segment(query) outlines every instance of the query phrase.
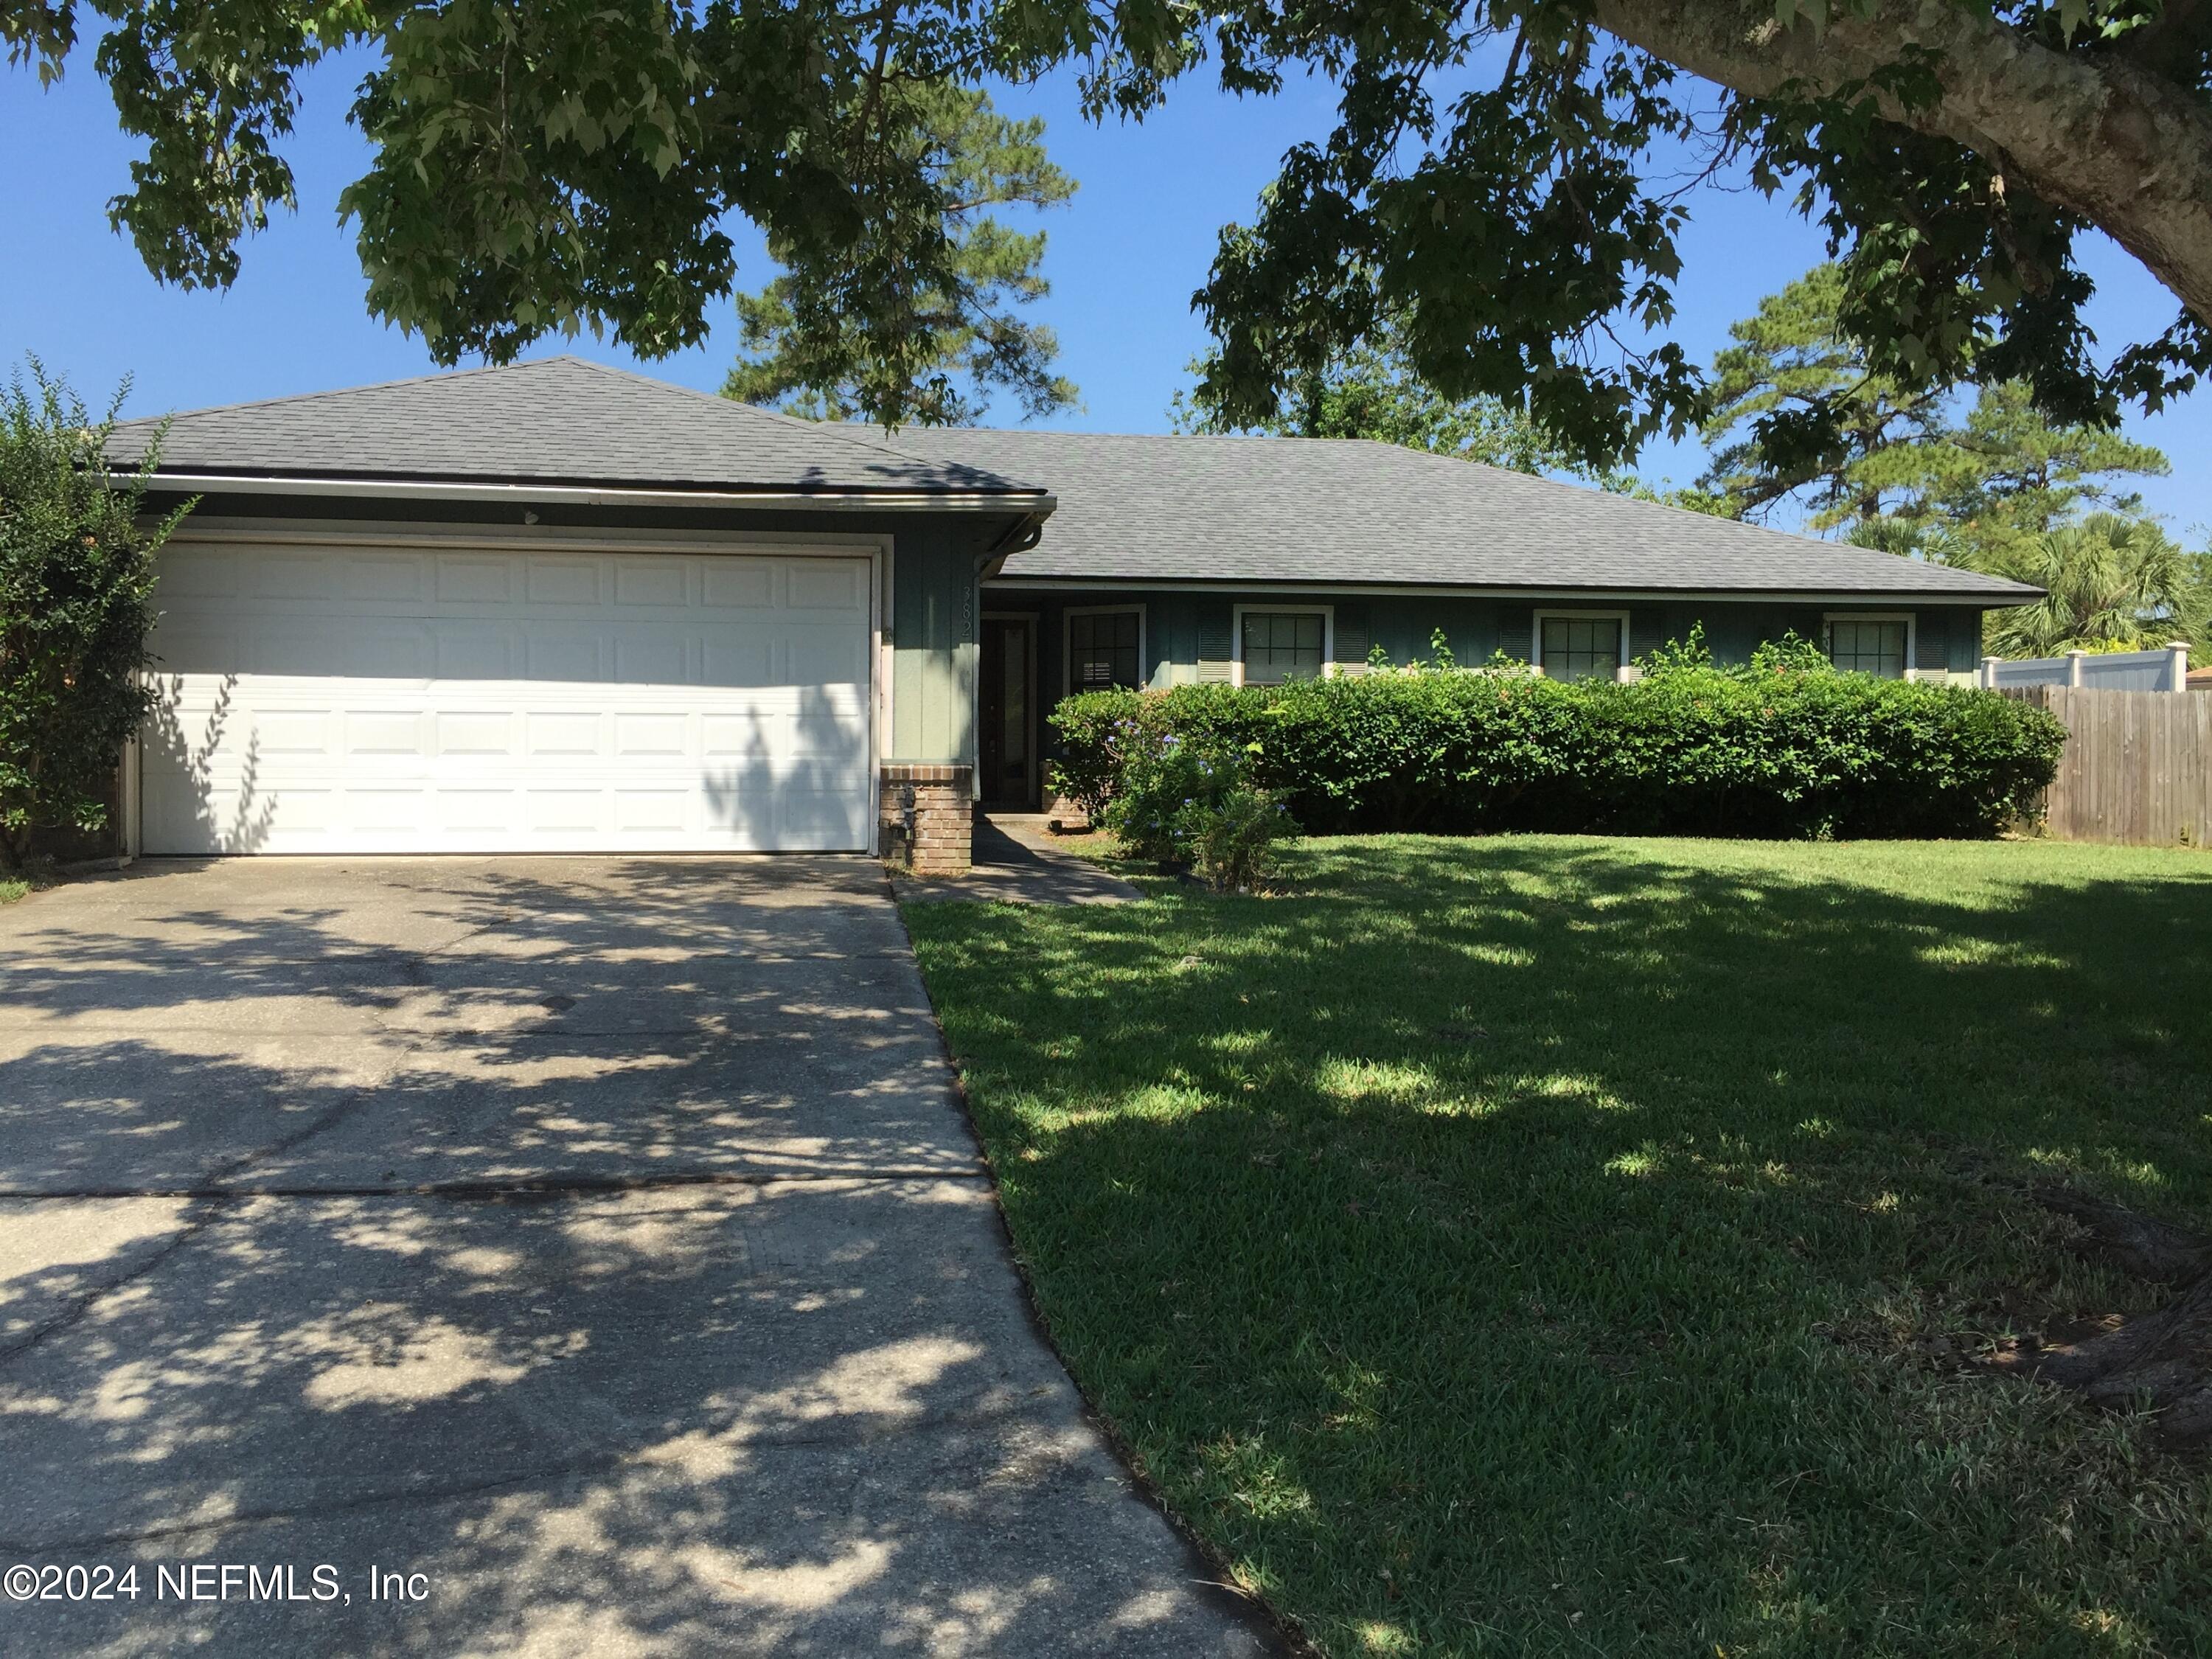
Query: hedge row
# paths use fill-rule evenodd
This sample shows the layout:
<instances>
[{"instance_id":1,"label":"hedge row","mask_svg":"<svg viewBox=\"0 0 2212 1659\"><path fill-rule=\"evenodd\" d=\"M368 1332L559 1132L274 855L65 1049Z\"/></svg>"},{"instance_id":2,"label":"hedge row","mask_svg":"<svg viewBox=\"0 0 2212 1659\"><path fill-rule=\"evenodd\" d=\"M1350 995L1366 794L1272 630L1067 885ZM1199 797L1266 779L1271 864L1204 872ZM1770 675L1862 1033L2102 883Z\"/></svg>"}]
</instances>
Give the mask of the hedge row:
<instances>
[{"instance_id":1,"label":"hedge row","mask_svg":"<svg viewBox=\"0 0 2212 1659\"><path fill-rule=\"evenodd\" d=\"M1729 671L1700 666L1656 672L1637 683L1566 682L1492 672L1393 672L1259 688L1194 684L1161 692L1097 691L1066 699L1052 717L1065 750L1056 775L1060 792L1096 813L1113 793L1125 754L1170 738L1245 757L1253 781L1279 794L1309 832L1556 830L1767 836L1945 837L1990 836L2025 816L2055 771L2065 731L2049 713L1989 692L1799 668Z\"/></svg>"}]
</instances>

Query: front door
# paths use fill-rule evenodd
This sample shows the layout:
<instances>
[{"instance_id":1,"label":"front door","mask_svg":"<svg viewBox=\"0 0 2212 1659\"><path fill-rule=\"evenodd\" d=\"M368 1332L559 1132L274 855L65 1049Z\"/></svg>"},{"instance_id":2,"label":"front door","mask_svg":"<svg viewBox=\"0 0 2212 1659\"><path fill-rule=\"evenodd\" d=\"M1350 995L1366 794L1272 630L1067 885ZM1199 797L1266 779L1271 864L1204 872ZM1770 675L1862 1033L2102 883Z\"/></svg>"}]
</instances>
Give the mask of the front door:
<instances>
[{"instance_id":1,"label":"front door","mask_svg":"<svg viewBox=\"0 0 2212 1659\"><path fill-rule=\"evenodd\" d=\"M978 795L983 805L1029 809L1035 804L1035 621L1026 617L986 616L983 622L979 667L981 674Z\"/></svg>"}]
</instances>

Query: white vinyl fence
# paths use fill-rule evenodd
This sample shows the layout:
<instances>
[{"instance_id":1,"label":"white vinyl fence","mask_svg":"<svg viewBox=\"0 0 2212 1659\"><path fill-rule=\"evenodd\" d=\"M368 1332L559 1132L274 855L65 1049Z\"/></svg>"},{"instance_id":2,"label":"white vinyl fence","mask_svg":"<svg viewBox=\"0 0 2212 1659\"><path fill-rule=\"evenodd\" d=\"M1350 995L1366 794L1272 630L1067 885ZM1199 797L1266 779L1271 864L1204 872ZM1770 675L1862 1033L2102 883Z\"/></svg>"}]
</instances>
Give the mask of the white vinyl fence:
<instances>
[{"instance_id":1,"label":"white vinyl fence","mask_svg":"<svg viewBox=\"0 0 2212 1659\"><path fill-rule=\"evenodd\" d=\"M1978 682L1983 689L2008 690L2038 685L2109 690L2182 692L2187 689L2189 646L2179 642L2154 650L2106 653L2075 651L2058 657L2020 659L1984 657Z\"/></svg>"}]
</instances>

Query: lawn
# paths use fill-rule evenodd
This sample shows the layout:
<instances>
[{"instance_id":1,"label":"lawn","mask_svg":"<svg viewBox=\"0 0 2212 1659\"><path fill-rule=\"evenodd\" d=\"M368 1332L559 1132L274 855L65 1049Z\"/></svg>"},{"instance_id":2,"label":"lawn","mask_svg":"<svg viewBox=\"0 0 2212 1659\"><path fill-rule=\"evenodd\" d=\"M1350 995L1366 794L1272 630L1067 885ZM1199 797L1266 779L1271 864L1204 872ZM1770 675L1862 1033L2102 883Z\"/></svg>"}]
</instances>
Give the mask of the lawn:
<instances>
[{"instance_id":1,"label":"lawn","mask_svg":"<svg viewBox=\"0 0 2212 1659\"><path fill-rule=\"evenodd\" d=\"M1237 1578L1328 1654L2186 1654L2212 1652L2212 1465L2160 1449L2147 1423L1975 1369L1999 1339L2159 1300L2075 1258L2027 1185L2064 1177L2184 1224L2212 1227L2212 855L2035 843L1805 845L1526 837L1448 841L1405 837L1304 842L1289 896L1227 899L1163 883L1119 908L912 905L907 915L1048 1329L1083 1388L1170 1506Z\"/></svg>"}]
</instances>

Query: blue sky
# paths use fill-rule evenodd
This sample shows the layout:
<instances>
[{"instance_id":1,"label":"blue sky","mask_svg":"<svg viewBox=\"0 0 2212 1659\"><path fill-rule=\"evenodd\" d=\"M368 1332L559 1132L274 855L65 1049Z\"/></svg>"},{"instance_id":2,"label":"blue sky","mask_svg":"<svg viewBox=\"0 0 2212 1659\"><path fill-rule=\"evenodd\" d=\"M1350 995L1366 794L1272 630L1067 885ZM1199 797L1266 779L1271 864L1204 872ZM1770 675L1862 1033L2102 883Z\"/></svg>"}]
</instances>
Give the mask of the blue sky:
<instances>
[{"instance_id":1,"label":"blue sky","mask_svg":"<svg viewBox=\"0 0 2212 1659\"><path fill-rule=\"evenodd\" d=\"M335 221L337 193L363 168L366 149L343 118L363 61L333 61L311 76L291 157L299 179L300 210L247 244L241 279L225 294L166 290L149 277L128 242L108 230L103 204L125 185L135 145L117 131L108 96L82 52L61 84L42 94L29 71L0 69L0 225L13 246L0 264L0 356L34 351L94 399L131 375L131 415L361 384L434 369L420 343L368 319L350 233ZM1247 216L1289 144L1327 131L1332 110L1325 89L1298 85L1270 100L1232 100L1194 77L1141 125L1086 124L1067 76L1000 95L1002 108L1045 117L1049 151L1081 184L1073 204L1046 216L1052 295L1036 310L1060 335L1063 369L1083 390L1084 408L1052 423L1097 431L1163 431L1169 402L1206 337L1188 301L1205 276L1221 224ZM1820 236L1782 204L1747 191L1710 190L1694 198L1674 336L1701 362L1725 343L1727 325L1823 256ZM2131 418L2129 430L2170 454L2175 476L2146 485L2148 503L2195 546L2212 538L2212 483L2197 462L2212 435L2212 393L2200 392L2156 416ZM2103 243L2091 255L2100 291L2091 319L2108 349L2162 329L2176 308L2166 293L2118 249ZM702 348L650 364L589 337L553 346L705 389L718 388L734 346L735 322ZM1654 482L1686 482L1700 470L1701 451L1693 444L1650 446L1638 465ZM741 283L755 287L770 274L756 240L741 240Z\"/></svg>"}]
</instances>

